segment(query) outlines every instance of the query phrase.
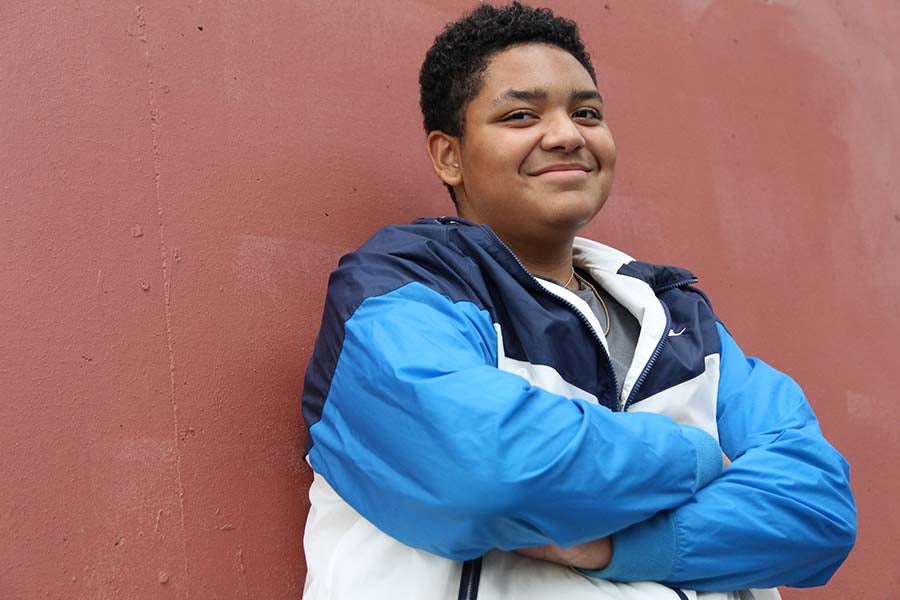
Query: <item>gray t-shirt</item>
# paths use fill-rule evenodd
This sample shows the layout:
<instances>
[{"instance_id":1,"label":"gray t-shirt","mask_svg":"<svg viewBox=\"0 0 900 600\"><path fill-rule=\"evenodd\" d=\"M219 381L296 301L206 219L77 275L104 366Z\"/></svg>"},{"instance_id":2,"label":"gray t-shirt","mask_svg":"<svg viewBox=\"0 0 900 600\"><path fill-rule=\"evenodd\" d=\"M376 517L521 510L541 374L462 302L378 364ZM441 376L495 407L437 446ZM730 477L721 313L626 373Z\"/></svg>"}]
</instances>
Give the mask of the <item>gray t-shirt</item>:
<instances>
[{"instance_id":1,"label":"gray t-shirt","mask_svg":"<svg viewBox=\"0 0 900 600\"><path fill-rule=\"evenodd\" d=\"M621 396L625 376L632 362L640 330L640 325L637 319L622 305L617 301L596 282L583 273L579 273L580 277L587 279L600 295L608 310L609 316L609 332L606 336L610 355L618 386L618 392ZM587 286L580 282L581 288L573 292L589 305L603 329L607 329L607 317L602 305L592 290Z\"/></svg>"}]
</instances>

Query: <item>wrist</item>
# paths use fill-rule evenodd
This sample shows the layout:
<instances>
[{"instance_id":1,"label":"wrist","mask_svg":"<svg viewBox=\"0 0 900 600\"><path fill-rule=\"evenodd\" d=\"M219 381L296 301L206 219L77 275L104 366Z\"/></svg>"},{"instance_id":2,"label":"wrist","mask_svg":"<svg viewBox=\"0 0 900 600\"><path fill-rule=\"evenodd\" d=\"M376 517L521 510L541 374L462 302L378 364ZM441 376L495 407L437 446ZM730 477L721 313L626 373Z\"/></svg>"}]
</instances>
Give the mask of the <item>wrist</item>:
<instances>
[{"instance_id":1,"label":"wrist","mask_svg":"<svg viewBox=\"0 0 900 600\"><path fill-rule=\"evenodd\" d=\"M566 551L571 553L569 559L569 566L579 569L588 570L600 570L606 568L610 562L612 557L612 545L609 537L607 537L574 546Z\"/></svg>"}]
</instances>

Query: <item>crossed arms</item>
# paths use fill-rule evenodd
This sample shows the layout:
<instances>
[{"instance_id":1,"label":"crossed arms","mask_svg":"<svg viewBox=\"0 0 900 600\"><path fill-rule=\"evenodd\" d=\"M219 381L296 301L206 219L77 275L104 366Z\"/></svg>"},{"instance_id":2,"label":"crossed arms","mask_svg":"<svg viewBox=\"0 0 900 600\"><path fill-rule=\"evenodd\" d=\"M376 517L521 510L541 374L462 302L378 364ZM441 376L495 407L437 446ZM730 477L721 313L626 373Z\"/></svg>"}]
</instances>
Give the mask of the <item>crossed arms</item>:
<instances>
[{"instance_id":1,"label":"crossed arms","mask_svg":"<svg viewBox=\"0 0 900 600\"><path fill-rule=\"evenodd\" d=\"M657 581L699 590L730 590L781 585L808 586L824 584L844 559L855 538L855 509L849 489L847 463L825 440L801 391L791 379L755 359L747 359L722 326L717 416L719 442L700 430L655 413L613 412L601 406L552 394L496 367L496 334L483 312L413 284L363 302L345 324L343 343L321 418L309 431L314 440L309 460L347 502L381 530L404 543L455 560L471 559L496 549L511 551L552 546L600 551L611 545L612 558L604 570L589 574L617 581ZM723 472L722 451L734 462ZM601 566L605 559L578 566Z\"/></svg>"}]
</instances>

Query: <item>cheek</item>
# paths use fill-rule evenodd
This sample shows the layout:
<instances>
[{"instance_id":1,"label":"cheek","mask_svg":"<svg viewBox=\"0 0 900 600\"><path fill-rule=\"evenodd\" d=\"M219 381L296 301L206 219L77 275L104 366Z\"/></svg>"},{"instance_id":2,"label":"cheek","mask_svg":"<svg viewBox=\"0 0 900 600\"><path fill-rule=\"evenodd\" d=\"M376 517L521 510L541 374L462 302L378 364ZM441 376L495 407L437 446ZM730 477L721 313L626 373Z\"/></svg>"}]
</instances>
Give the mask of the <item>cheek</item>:
<instances>
[{"instance_id":1,"label":"cheek","mask_svg":"<svg viewBox=\"0 0 900 600\"><path fill-rule=\"evenodd\" d=\"M606 133L598 137L592 146L592 151L596 157L610 167L614 165L616 158L616 149L615 144L610 134Z\"/></svg>"},{"instance_id":2,"label":"cheek","mask_svg":"<svg viewBox=\"0 0 900 600\"><path fill-rule=\"evenodd\" d=\"M610 166L614 166L616 161L617 151L614 143L611 139L606 149L607 160L610 162Z\"/></svg>"},{"instance_id":3,"label":"cheek","mask_svg":"<svg viewBox=\"0 0 900 600\"><path fill-rule=\"evenodd\" d=\"M474 153L470 156L468 165L471 176L471 184L476 188L485 191L504 187L518 176L518 165L500 148L493 147L484 149L478 153Z\"/></svg>"}]
</instances>

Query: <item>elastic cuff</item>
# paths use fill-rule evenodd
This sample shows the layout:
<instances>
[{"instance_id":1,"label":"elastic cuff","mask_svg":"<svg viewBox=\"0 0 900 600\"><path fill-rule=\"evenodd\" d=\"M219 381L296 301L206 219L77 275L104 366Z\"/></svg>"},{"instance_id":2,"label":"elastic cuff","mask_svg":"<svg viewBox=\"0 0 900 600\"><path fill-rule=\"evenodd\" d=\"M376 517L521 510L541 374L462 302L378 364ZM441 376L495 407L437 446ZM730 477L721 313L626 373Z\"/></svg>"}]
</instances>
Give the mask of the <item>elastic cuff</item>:
<instances>
[{"instance_id":1,"label":"elastic cuff","mask_svg":"<svg viewBox=\"0 0 900 600\"><path fill-rule=\"evenodd\" d=\"M612 540L612 560L606 568L601 570L579 570L584 574L591 577L621 582L640 581L664 581L670 576L673 566L676 542L674 525L668 513L661 513L650 519L634 525L613 535Z\"/></svg>"},{"instance_id":2,"label":"elastic cuff","mask_svg":"<svg viewBox=\"0 0 900 600\"><path fill-rule=\"evenodd\" d=\"M682 425L682 434L694 445L697 455L697 477L694 492L700 489L719 476L723 469L723 462L722 451L716 440L702 429L688 425Z\"/></svg>"}]
</instances>

